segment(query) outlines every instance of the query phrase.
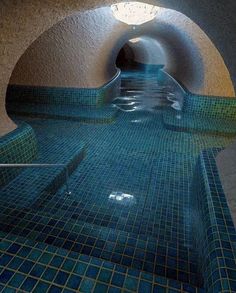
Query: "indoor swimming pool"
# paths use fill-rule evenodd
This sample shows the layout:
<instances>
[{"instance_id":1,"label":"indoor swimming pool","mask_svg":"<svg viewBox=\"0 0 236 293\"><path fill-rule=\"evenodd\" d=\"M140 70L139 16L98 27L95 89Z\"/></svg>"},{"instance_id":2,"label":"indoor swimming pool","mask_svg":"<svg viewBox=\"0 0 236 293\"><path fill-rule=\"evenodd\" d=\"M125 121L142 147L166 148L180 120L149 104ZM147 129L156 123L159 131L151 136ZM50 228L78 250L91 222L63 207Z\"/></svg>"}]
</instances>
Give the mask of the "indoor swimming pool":
<instances>
[{"instance_id":1,"label":"indoor swimming pool","mask_svg":"<svg viewBox=\"0 0 236 293\"><path fill-rule=\"evenodd\" d=\"M21 123L21 127L25 127L25 122L34 129L38 143L38 154L37 163L58 163L67 165L70 173L69 182L70 196L65 195L65 178L63 168L26 169L0 190L0 219L1 251L0 272L1 276L0 291L7 292L22 292L100 292L234 292L236 269L231 262L235 256L235 230L226 204L221 216L213 198L213 209L220 218L226 222L227 231L222 234L221 253L225 248L227 253L219 256L223 263L206 264L207 253L198 242L205 243L201 235L208 235L214 244L210 244L209 253L215 253L215 230L206 229L198 223L197 209L203 206L197 201L206 184L208 168L215 174L214 158L219 150L229 145L235 138L236 132L235 121L203 117L189 113L183 113L181 104L170 87L159 85L154 74L127 72L122 74L121 95L109 104L99 109L87 109L82 107L65 106L58 110L49 105L34 110L38 115L28 115L18 107L11 117ZM201 165L206 162L204 178L201 177ZM81 112L83 108L83 119L75 119ZM214 226L212 220L205 219L206 223L210 220L209 228ZM219 189L220 183L215 179L214 183ZM226 291L216 291L221 285ZM67 115L63 120L63 108ZM226 133L229 123L232 129ZM210 281L208 277L210 269L212 273ZM33 106L28 104L29 113Z\"/></svg>"}]
</instances>

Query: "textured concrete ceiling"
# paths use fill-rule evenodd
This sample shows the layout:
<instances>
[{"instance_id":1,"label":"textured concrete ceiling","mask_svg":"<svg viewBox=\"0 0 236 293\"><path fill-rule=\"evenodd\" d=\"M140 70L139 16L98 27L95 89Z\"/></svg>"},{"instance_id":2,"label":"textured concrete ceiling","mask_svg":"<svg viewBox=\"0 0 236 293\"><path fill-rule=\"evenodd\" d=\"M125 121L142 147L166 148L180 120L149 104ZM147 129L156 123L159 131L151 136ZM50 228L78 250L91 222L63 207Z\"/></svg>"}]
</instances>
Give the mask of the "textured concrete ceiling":
<instances>
[{"instance_id":1,"label":"textured concrete ceiling","mask_svg":"<svg viewBox=\"0 0 236 293\"><path fill-rule=\"evenodd\" d=\"M166 57L165 69L185 86L191 92L197 94L232 97L235 95L228 71L221 56L210 40L195 23L181 13L170 9L160 8L155 19L135 29L115 19L109 6L75 14L63 20L41 35L25 52L14 69L10 82L15 84L49 86L80 87L96 87L101 86L110 80L116 72L115 62L120 48L131 38L135 36L151 36L143 39L147 42L141 42L139 53L149 55L149 62L155 64L161 48ZM157 45L155 40L159 41L159 49Z\"/></svg>"}]
</instances>

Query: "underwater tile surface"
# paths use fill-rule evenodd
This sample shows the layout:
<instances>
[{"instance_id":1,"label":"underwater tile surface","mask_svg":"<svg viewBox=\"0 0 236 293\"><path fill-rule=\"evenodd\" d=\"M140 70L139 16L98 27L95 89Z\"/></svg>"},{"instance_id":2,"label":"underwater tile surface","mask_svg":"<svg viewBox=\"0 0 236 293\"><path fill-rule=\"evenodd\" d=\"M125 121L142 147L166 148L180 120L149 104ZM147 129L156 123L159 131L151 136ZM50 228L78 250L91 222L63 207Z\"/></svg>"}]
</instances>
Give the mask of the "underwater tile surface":
<instances>
[{"instance_id":1,"label":"underwater tile surface","mask_svg":"<svg viewBox=\"0 0 236 293\"><path fill-rule=\"evenodd\" d=\"M17 116L16 118L25 121L34 128L39 144L39 162L62 162L70 166L71 173L69 183L72 194L68 198L65 194L63 171L44 170L43 174L26 170L0 191L0 225L2 233L0 269L0 286L8 293L17 288L25 292L84 292L204 292L203 278L198 265L199 256L193 245L191 214L192 204L191 186L194 170L199 154L203 149L227 146L234 138L203 133L180 132L167 129L163 122L163 112L166 108L152 111L143 110L128 112L119 111L113 123L95 124L88 124L75 121L34 119ZM135 76L136 83L132 81L132 73L126 73L123 77L129 85L142 87L143 75ZM29 184L35 177L41 179ZM155 78L151 76L151 81L155 84ZM40 180L45 182L43 189Z\"/></svg>"},{"instance_id":2,"label":"underwater tile surface","mask_svg":"<svg viewBox=\"0 0 236 293\"><path fill-rule=\"evenodd\" d=\"M236 120L231 120L223 118L215 118L194 114L190 113L174 113L174 111L165 111L163 114L163 120L165 125L167 129L175 131L194 132L199 132L199 133L203 132L214 135L231 136L236 136Z\"/></svg>"}]
</instances>

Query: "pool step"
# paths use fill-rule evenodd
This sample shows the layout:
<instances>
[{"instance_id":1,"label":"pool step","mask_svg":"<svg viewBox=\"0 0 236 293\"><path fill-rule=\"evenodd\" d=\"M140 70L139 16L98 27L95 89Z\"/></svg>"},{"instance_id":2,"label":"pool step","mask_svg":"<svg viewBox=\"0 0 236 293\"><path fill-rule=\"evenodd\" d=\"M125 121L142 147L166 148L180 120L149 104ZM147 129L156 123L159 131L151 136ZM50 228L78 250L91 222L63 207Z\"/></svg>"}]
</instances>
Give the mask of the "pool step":
<instances>
[{"instance_id":1,"label":"pool step","mask_svg":"<svg viewBox=\"0 0 236 293\"><path fill-rule=\"evenodd\" d=\"M166 277L199 287L202 287L202 278L196 265L198 257L196 253L191 249L171 242L158 241L154 238L104 227L65 217L51 213L52 212L41 211L39 206L29 207L23 209L9 208L4 211L6 217L1 220L2 231L29 238L35 241L41 242L58 247L81 253L113 262L131 268L137 269L160 276Z\"/></svg>"},{"instance_id":2,"label":"pool step","mask_svg":"<svg viewBox=\"0 0 236 293\"><path fill-rule=\"evenodd\" d=\"M55 164L55 163L65 164L65 167L60 166L58 167L36 168L29 168L24 170L15 178L9 183L3 187L0 191L0 205L4 208L12 207L13 206L18 209L21 208L26 208L32 205L34 202L44 198L45 194L53 194L65 183L66 179L66 166L70 174L76 169L78 165L83 159L85 155L85 147L84 143L78 143L78 147L76 152L70 154L70 157L62 157L59 162L58 154L52 154L51 158L47 162L49 165L50 163ZM32 162L38 164L45 163L44 158L45 153L40 153L38 161ZM9 199L11 199L11 203L10 205Z\"/></svg>"},{"instance_id":3,"label":"pool step","mask_svg":"<svg viewBox=\"0 0 236 293\"><path fill-rule=\"evenodd\" d=\"M117 108L110 106L106 106L98 108L94 107L79 106L71 105L57 105L24 103L23 104L15 103L9 103L8 108L8 112L11 114L27 116L32 117L36 117L52 119L61 119L68 120L77 121L85 123L110 123L114 122L118 113Z\"/></svg>"},{"instance_id":4,"label":"pool step","mask_svg":"<svg viewBox=\"0 0 236 293\"><path fill-rule=\"evenodd\" d=\"M235 136L236 132L236 122L232 120L216 119L198 115L182 113L181 112L177 113L173 113L172 111L167 111L163 113L163 122L166 128L170 130L182 132L205 133L214 135L229 136Z\"/></svg>"},{"instance_id":5,"label":"pool step","mask_svg":"<svg viewBox=\"0 0 236 293\"><path fill-rule=\"evenodd\" d=\"M129 206L121 206L118 208L117 203L109 202L105 190L100 197L100 193L96 194L100 199L99 206L93 192L90 197L83 195L84 184L79 184L82 191L81 196L72 182L73 176L78 182L78 174L75 173L70 179L70 186L73 194L69 197L65 196L65 187L61 188L55 195L45 193L41 197L37 197L30 201L30 208L43 211L65 219L70 219L74 221L82 221L104 227L129 232L146 237L150 236L154 238L158 241L173 242L191 248L191 239L188 239L188 226L184 227L189 221L186 214L184 219L178 217L176 213L176 221L183 223L182 229L170 228L170 222L165 218L169 215L165 213L163 218L162 208L165 212L166 204L162 203L161 211L159 206L158 201L162 193L156 196L156 202L145 201L145 208L142 207L144 203L142 202ZM16 198L18 207L24 207L31 197L30 189L23 195L20 193L14 195L14 192L11 196ZM181 188L181 193L185 190L186 194L189 188L184 186L184 182L182 179L181 185L178 183ZM172 202L172 208L178 210L178 203ZM174 191L173 197L179 197L180 195ZM137 218L137 208L141 212ZM6 196L2 198L2 204L4 205L3 199L7 200ZM150 210L157 211L151 214ZM83 170L82 176L87 171ZM176 177L176 182L179 182L178 177ZM154 185L154 190L156 190L156 185ZM165 193L165 188L161 191ZM176 188L174 184L172 188ZM155 176L153 179L156 182ZM151 194L154 192L150 190Z\"/></svg>"},{"instance_id":6,"label":"pool step","mask_svg":"<svg viewBox=\"0 0 236 293\"><path fill-rule=\"evenodd\" d=\"M84 292L85 288L87 292L145 292L149 293L153 292L157 293L162 292L189 292L196 293L205 292L204 290L191 285L167 278L155 276L152 274L144 272L140 270L133 269L94 257L90 257L80 253L72 252L66 249L58 249L54 246L36 242L26 238L0 232L0 236L1 242L0 246L2 254L0 263L4 264L4 269L0 270L0 290L4 292L13 292L20 290L39 293L49 291L61 292L63 290L70 292Z\"/></svg>"},{"instance_id":7,"label":"pool step","mask_svg":"<svg viewBox=\"0 0 236 293\"><path fill-rule=\"evenodd\" d=\"M53 214L63 215L64 217L76 220L81 220L93 224L109 228L121 230L145 236L152 236L158 240L169 241L174 241L185 246L189 246L192 242L190 228L190 214L187 210L182 217L180 203L181 200L185 206L189 201L189 181L186 177L187 172L189 177L193 173L194 165L194 159L186 159L187 155L181 155L176 158L176 154L166 154L165 159L168 158L168 165L163 157L156 154L156 159L152 163L152 167L147 166L146 161L142 159L144 155L135 153L136 159L130 166L125 157L120 155L117 159L114 155L104 156L104 163L100 165L100 158L88 155L76 171L70 178L70 182L73 193L71 197L65 199L63 195L65 190L63 188L55 195L52 198L48 197L46 205L38 203L38 208L44 208ZM112 190L124 190L126 193L134 195L134 200L127 203L109 199ZM178 171L166 185L166 174L168 171L171 176L173 172L173 164ZM122 178L119 178L119 170L130 185L123 185ZM107 184L107 177L100 176L100 174L109 174L109 184ZM145 174L141 171L145 168L147 170ZM98 183L95 182L96 178L100 178ZM117 170L116 166L122 166ZM164 175L160 174L164 171Z\"/></svg>"},{"instance_id":8,"label":"pool step","mask_svg":"<svg viewBox=\"0 0 236 293\"><path fill-rule=\"evenodd\" d=\"M34 208L41 209L46 212L51 213L58 216L62 216L67 219L71 219L75 221L82 221L107 228L115 229L130 233L141 235L145 238L150 236L158 240L168 242L174 241L178 244L181 244L191 248L188 240L184 236L182 230L168 230L168 226L164 227L160 230L159 222L161 218L161 214L159 217L150 214L150 209L148 208L143 210L139 217L137 217L137 206L132 207L128 210L121 206L119 210L115 207L111 205L106 207L99 206L94 203L86 205L83 202L83 198L79 201L72 196L70 197L64 198L65 189L63 188L60 193L51 197L48 196L43 202L38 201L34 203ZM45 200L47 202L45 208ZM173 208L175 207L173 203Z\"/></svg>"}]
</instances>

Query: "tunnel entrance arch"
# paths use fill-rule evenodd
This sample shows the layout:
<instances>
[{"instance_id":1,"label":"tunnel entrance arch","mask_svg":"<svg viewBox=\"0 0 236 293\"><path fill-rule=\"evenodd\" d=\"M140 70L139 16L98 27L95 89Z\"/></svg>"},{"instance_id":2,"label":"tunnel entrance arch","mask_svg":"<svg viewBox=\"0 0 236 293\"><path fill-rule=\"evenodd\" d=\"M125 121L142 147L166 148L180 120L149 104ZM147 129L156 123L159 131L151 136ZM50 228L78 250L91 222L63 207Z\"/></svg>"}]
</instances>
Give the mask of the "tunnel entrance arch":
<instances>
[{"instance_id":1,"label":"tunnel entrance arch","mask_svg":"<svg viewBox=\"0 0 236 293\"><path fill-rule=\"evenodd\" d=\"M119 68L126 69L142 69L147 68L145 69L152 68L163 68L166 63L166 57L164 52L157 40L154 38L146 36L141 36L136 38L130 39L122 48L119 53L117 57L116 64Z\"/></svg>"},{"instance_id":2,"label":"tunnel entrance arch","mask_svg":"<svg viewBox=\"0 0 236 293\"><path fill-rule=\"evenodd\" d=\"M168 63L165 68L167 71L180 81L192 92L198 94L221 96L234 97L235 95L231 79L223 60L218 51L209 39L197 25L187 17L181 13L173 10L162 8L161 12L153 22L144 25L139 32L131 33L127 27L128 31L123 34L123 41L127 42L130 37L137 37L146 30L151 30L153 35L158 34L157 38L161 40L161 44L168 56ZM26 38L28 45L25 43L17 52L16 56L9 61L7 74L3 74L5 82L2 83L2 96L4 97L9 76L13 69L17 60L22 52L26 50L22 57L27 53L26 47L33 41ZM1 119L2 135L8 132L15 127L14 125L6 114L5 104L4 100L1 104L2 112ZM120 49L119 46L124 46L120 42L116 42L117 47L113 47L114 55L116 55L116 51ZM193 62L185 64L186 56ZM112 58L108 61L110 65L115 64L115 62ZM202 67L201 70L197 69L200 63ZM129 31L129 36L125 39L125 35ZM43 33L43 30L37 33L39 35ZM173 42L177 44L173 47ZM185 65L180 67L180 63ZM184 48L184 50L179 50L180 48ZM34 35L34 39L38 36ZM161 28L162 32L158 29ZM154 30L157 30L155 34Z\"/></svg>"}]
</instances>

